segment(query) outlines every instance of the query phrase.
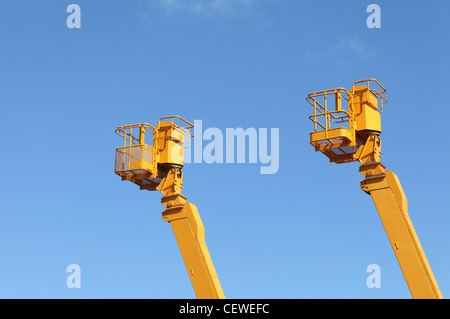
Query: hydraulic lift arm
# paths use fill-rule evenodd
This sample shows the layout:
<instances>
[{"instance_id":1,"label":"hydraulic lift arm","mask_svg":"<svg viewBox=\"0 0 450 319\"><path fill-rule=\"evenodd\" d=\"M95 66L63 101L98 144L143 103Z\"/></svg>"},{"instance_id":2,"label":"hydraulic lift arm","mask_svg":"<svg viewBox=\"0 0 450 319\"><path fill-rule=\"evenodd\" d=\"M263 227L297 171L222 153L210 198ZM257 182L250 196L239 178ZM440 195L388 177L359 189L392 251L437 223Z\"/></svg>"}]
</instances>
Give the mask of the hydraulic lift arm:
<instances>
[{"instance_id":1,"label":"hydraulic lift arm","mask_svg":"<svg viewBox=\"0 0 450 319\"><path fill-rule=\"evenodd\" d=\"M186 200L186 197L180 194L182 182L182 172L177 168L172 168L158 186L157 189L161 191L164 196L161 201L167 209L162 213L163 219L171 224L174 233L197 298L202 299L224 299L225 297L217 275L205 241L205 231L199 214L196 206Z\"/></svg>"},{"instance_id":2,"label":"hydraulic lift arm","mask_svg":"<svg viewBox=\"0 0 450 319\"><path fill-rule=\"evenodd\" d=\"M379 147L381 143L376 135L371 135L364 147L365 151L365 155L364 159L369 162L363 163L360 167L360 172L366 177L361 183L361 189L371 195L390 242L413 298L420 299L443 299L442 295L410 218L408 214L407 200L397 176L391 171L385 171L385 166L379 162L380 154ZM370 151L367 150L368 146L372 149L372 156L370 156Z\"/></svg>"},{"instance_id":3,"label":"hydraulic lift arm","mask_svg":"<svg viewBox=\"0 0 450 319\"><path fill-rule=\"evenodd\" d=\"M162 214L163 219L171 224L174 233L197 298L202 299L221 299L225 297L213 264L212 260L205 242L205 231L196 206L186 201L186 197L181 195L183 175L181 170L184 164L184 142L187 135L189 139L193 135L189 132L193 125L182 118L177 116L162 117L156 128L147 123L121 126L115 132L124 139L123 146L116 149L115 173L121 176L122 180L128 180L139 186L141 190L161 191L163 195L161 202L167 208ZM150 134L153 138L152 146L146 144L145 140ZM184 124L175 124L175 120Z\"/></svg>"},{"instance_id":4,"label":"hydraulic lift arm","mask_svg":"<svg viewBox=\"0 0 450 319\"><path fill-rule=\"evenodd\" d=\"M355 82L349 92L344 88L339 88L309 93L307 100L313 107L314 111L310 118L314 125L314 130L310 135L310 142L316 150L324 154L333 162L338 164L359 161L361 165L359 170L366 177L361 183L362 190L371 195L413 298L428 299L443 298L414 228L408 213L406 197L396 175L390 171L385 171L385 166L380 162L381 154L381 141L378 137L381 133L381 114L383 110L383 104L388 101L382 95L387 91L376 79L370 79Z\"/></svg>"}]
</instances>

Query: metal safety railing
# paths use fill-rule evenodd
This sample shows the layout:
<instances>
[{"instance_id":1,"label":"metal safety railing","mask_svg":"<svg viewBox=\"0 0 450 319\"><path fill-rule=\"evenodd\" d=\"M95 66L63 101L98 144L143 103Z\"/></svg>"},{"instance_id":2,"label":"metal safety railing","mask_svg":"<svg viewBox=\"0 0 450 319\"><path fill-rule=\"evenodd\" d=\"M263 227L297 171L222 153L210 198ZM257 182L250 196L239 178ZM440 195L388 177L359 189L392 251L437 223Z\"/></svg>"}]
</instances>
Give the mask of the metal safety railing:
<instances>
[{"instance_id":1,"label":"metal safety railing","mask_svg":"<svg viewBox=\"0 0 450 319\"><path fill-rule=\"evenodd\" d=\"M153 163L153 147L146 145L134 145L132 146L118 147L116 151L115 172L123 172L138 169L132 164L144 161L151 164Z\"/></svg>"},{"instance_id":2,"label":"metal safety railing","mask_svg":"<svg viewBox=\"0 0 450 319\"><path fill-rule=\"evenodd\" d=\"M176 126L176 131L181 134L187 137L187 142L182 145L184 148L188 148L190 145L190 139L194 137L193 132L192 134L190 130L194 127L194 125L183 118L179 116L167 116L159 119L158 126L158 128L161 124L161 122L167 122L162 120L170 120L171 124ZM178 123L175 123L176 118L178 121L179 119ZM159 139L158 135L155 139Z\"/></svg>"},{"instance_id":3,"label":"metal safety railing","mask_svg":"<svg viewBox=\"0 0 450 319\"><path fill-rule=\"evenodd\" d=\"M339 124L349 122L349 119L358 115L353 113L358 109L354 105L369 102L369 96L367 95L364 99L354 100L353 95L348 92L345 88L337 88L310 93L306 100L313 106L314 114L308 117L314 124L314 130L315 132L323 130L327 132L329 130L335 128ZM379 102L378 112L382 113L384 104L387 103L387 99L383 95L387 90L375 79L367 79L353 83L351 91L353 94L357 85L363 85L374 95ZM347 107L343 106L347 103Z\"/></svg>"},{"instance_id":4,"label":"metal safety railing","mask_svg":"<svg viewBox=\"0 0 450 319\"><path fill-rule=\"evenodd\" d=\"M386 89L375 79L368 79L359 81L353 83L352 87L351 92L355 92L355 89L356 85L361 84L367 87L368 90L375 95L379 102L379 113L383 113L383 104L387 103L387 100L382 94L386 93ZM351 105L354 110L353 105L357 103L367 103L368 101L368 97L367 100L363 100L358 102L354 101L351 102ZM373 88L373 85L376 85L376 88ZM372 83L372 88L370 88L370 87Z\"/></svg>"},{"instance_id":5,"label":"metal safety railing","mask_svg":"<svg viewBox=\"0 0 450 319\"><path fill-rule=\"evenodd\" d=\"M347 90L343 88L336 88L327 90L310 93L306 100L313 106L314 114L308 117L314 124L314 130L315 132L323 130L327 131L336 127L340 124L349 122L351 112L343 108L343 101L347 106L344 108L351 107L352 103L348 103L351 96Z\"/></svg>"},{"instance_id":6,"label":"metal safety railing","mask_svg":"<svg viewBox=\"0 0 450 319\"><path fill-rule=\"evenodd\" d=\"M137 124L118 127L116 133L124 139L124 143L123 146L116 149L115 168L115 173L122 173L133 170L142 170L142 166L138 169L134 163L140 163L144 161L150 164L153 164L153 156L154 154L152 146L145 144L145 138L150 136L146 133L151 133L151 140L156 130L152 125L145 123Z\"/></svg>"}]
</instances>

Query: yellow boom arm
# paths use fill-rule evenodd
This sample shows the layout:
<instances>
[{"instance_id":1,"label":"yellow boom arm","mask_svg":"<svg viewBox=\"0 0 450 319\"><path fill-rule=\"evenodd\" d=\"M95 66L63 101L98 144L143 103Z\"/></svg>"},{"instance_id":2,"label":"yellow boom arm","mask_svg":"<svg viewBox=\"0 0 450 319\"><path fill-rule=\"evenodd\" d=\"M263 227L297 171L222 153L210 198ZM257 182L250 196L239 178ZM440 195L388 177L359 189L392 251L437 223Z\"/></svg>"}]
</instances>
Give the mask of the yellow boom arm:
<instances>
[{"instance_id":1,"label":"yellow boom arm","mask_svg":"<svg viewBox=\"0 0 450 319\"><path fill-rule=\"evenodd\" d=\"M359 171L366 177L361 183L361 188L372 197L404 276L413 298L425 299L443 298L408 214L407 201L397 176L390 171L385 171L385 166L380 162L381 154L381 141L379 137L381 133L381 114L384 105L387 101L382 95L387 91L376 79L369 79L355 82L350 91L340 88L310 93L307 98L314 111L310 118L314 125L314 130L310 135L310 142L315 149L328 157L330 161L338 164L359 161L361 165Z\"/></svg>"},{"instance_id":2,"label":"yellow boom arm","mask_svg":"<svg viewBox=\"0 0 450 319\"><path fill-rule=\"evenodd\" d=\"M121 176L122 180L128 180L139 186L141 190L161 191L164 196L161 201L166 208L162 215L163 219L171 224L187 270L197 298L202 299L220 299L225 297L205 242L205 231L196 206L186 201L186 197L181 195L182 183L182 169L184 161L184 144L186 136L194 136L189 132L193 125L179 116L171 116L161 118L156 128L146 123L123 126L119 127L115 132L124 139L124 145L116 149L115 173ZM145 143L145 138L154 137L152 146ZM182 124L175 124L175 120Z\"/></svg>"},{"instance_id":3,"label":"yellow boom arm","mask_svg":"<svg viewBox=\"0 0 450 319\"><path fill-rule=\"evenodd\" d=\"M385 229L412 296L413 298L422 299L442 299L443 297L421 245L412 223L408 214L407 200L397 176L391 171L386 171L385 174L367 178L361 182L361 188L371 195Z\"/></svg>"},{"instance_id":4,"label":"yellow boom arm","mask_svg":"<svg viewBox=\"0 0 450 319\"><path fill-rule=\"evenodd\" d=\"M224 299L225 297L217 275L205 241L205 231L199 214L196 206L191 203L186 201L186 197L178 193L181 187L182 173L179 169L174 168L169 171L167 178L163 179L158 188L165 195L160 202L167 208L162 214L163 219L171 224L175 236L197 298L202 299Z\"/></svg>"}]
</instances>

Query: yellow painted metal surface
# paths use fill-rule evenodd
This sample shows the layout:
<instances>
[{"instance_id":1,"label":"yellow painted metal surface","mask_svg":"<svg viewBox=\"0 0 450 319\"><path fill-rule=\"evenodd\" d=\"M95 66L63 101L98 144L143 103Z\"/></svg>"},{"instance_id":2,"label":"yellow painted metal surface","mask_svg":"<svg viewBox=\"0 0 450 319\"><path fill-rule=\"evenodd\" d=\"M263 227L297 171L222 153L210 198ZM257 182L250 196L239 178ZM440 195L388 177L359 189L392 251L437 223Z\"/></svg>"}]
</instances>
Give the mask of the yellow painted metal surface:
<instances>
[{"instance_id":1,"label":"yellow painted metal surface","mask_svg":"<svg viewBox=\"0 0 450 319\"><path fill-rule=\"evenodd\" d=\"M145 144L145 134L152 134L156 131L154 127L145 123L132 125L122 126L117 129L115 132L123 138L123 146L116 149L115 169L115 173L124 178L129 178L134 175L145 173L149 176L156 177L156 153L151 146Z\"/></svg>"},{"instance_id":2,"label":"yellow painted metal surface","mask_svg":"<svg viewBox=\"0 0 450 319\"><path fill-rule=\"evenodd\" d=\"M369 90L367 85L362 85L356 86L354 85L350 92L352 96L352 103L357 104L366 104L368 105L375 110L379 109L378 108L378 100L377 95Z\"/></svg>"},{"instance_id":3,"label":"yellow painted metal surface","mask_svg":"<svg viewBox=\"0 0 450 319\"><path fill-rule=\"evenodd\" d=\"M205 230L196 206L186 201L186 197L180 194L183 187L181 169L184 163L184 148L188 146L185 139L194 136L189 132L193 125L179 116L161 117L156 128L148 124L138 124L119 127L115 132L124 139L123 146L116 149L115 173L121 176L122 180L128 180L139 186L141 190L160 190L164 196L161 201L166 208L162 215L163 219L171 224L175 236L197 298L204 299L216 299L225 297L205 241ZM145 139L153 141L152 146L146 144Z\"/></svg>"},{"instance_id":4,"label":"yellow painted metal surface","mask_svg":"<svg viewBox=\"0 0 450 319\"><path fill-rule=\"evenodd\" d=\"M397 176L391 171L387 171L385 175L369 178L361 182L362 189L370 194L374 202L390 242L413 298L420 299L439 299L443 298L437 283L415 230L408 213L407 200Z\"/></svg>"},{"instance_id":5,"label":"yellow painted metal surface","mask_svg":"<svg viewBox=\"0 0 450 319\"><path fill-rule=\"evenodd\" d=\"M202 299L223 299L225 297L205 241L205 231L196 206L188 202L186 202L177 207L169 208L163 214L163 219L170 222L183 258L188 274L195 291L197 298Z\"/></svg>"},{"instance_id":6,"label":"yellow painted metal surface","mask_svg":"<svg viewBox=\"0 0 450 319\"><path fill-rule=\"evenodd\" d=\"M358 108L356 119L356 126L358 131L370 131L377 132L381 133L381 117L380 113L367 104L361 104L363 105L358 105L357 110Z\"/></svg>"},{"instance_id":7,"label":"yellow painted metal surface","mask_svg":"<svg viewBox=\"0 0 450 319\"><path fill-rule=\"evenodd\" d=\"M314 146L320 148L317 150L321 150L326 148L330 148L334 146L341 146L343 143L346 146L353 146L351 133L347 128L343 127L335 128L326 131L324 130L312 132L310 138L311 142Z\"/></svg>"},{"instance_id":8,"label":"yellow painted metal surface","mask_svg":"<svg viewBox=\"0 0 450 319\"><path fill-rule=\"evenodd\" d=\"M355 154L360 146L364 144L367 134L374 133L381 134L381 113L383 109L383 104L387 102L383 95L386 91L379 82L374 79L366 80L355 82L349 91L344 88L337 88L310 93L306 99L313 107L313 113L309 118L314 124L314 130L310 135L310 143L314 146L316 150L321 152L330 159L330 162L341 163L345 163L359 160Z\"/></svg>"},{"instance_id":9,"label":"yellow painted metal surface","mask_svg":"<svg viewBox=\"0 0 450 319\"><path fill-rule=\"evenodd\" d=\"M159 162L162 164L184 166L184 148L183 146L185 138L185 131L173 123L168 121L164 122L160 121L157 127L157 135L156 133L157 144L159 148L160 156Z\"/></svg>"},{"instance_id":10,"label":"yellow painted metal surface","mask_svg":"<svg viewBox=\"0 0 450 319\"><path fill-rule=\"evenodd\" d=\"M316 150L324 154L334 163L343 163L357 161L361 163L359 170L365 177L360 187L372 197L413 298L443 298L408 214L406 197L396 175L390 171L386 171L384 165L380 162L381 156L381 114L383 110L383 104L387 102L383 95L386 91L382 85L374 79L359 81L354 83L350 91L340 88L315 92L308 95L307 100L313 107L314 114L309 117L314 124L314 130L310 135L310 142ZM342 106L347 102L347 110Z\"/></svg>"}]
</instances>

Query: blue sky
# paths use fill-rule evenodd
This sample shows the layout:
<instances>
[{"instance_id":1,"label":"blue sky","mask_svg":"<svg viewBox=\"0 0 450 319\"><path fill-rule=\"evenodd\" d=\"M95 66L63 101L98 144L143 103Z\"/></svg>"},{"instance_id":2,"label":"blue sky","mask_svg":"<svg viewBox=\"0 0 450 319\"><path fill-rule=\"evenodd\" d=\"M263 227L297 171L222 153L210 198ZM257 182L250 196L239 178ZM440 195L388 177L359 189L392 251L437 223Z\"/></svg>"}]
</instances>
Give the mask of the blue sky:
<instances>
[{"instance_id":1,"label":"blue sky","mask_svg":"<svg viewBox=\"0 0 450 319\"><path fill-rule=\"evenodd\" d=\"M191 121L202 120L204 127L231 128L280 128L280 168L276 175L260 175L258 164L187 164L184 168L184 194L197 206L206 229L206 241L227 298L411 298L408 289L371 198L360 190L358 164L332 165L309 145L310 110L305 98L309 92L336 87L350 88L354 81L374 77L386 87L388 103L382 115L382 162L398 175L408 199L410 215L444 297L450 296L450 238L448 149L445 144L448 128L448 83L450 47L449 1L305 1L293 0L175 1L143 0L117 1L11 1L0 4L0 117L3 140L0 189L0 298L195 298L170 225L161 219L161 193L140 191L134 184L122 182L114 172L114 151L122 142L114 132L116 126L145 122L155 125L160 117L177 114ZM368 29L366 7L372 2L381 6L382 29ZM67 6L73 2L81 7L81 29L66 28ZM381 268L381 289L370 289L366 287L367 265L378 264ZM68 264L78 264L81 269L81 289L68 289L66 283Z\"/></svg>"}]
</instances>

